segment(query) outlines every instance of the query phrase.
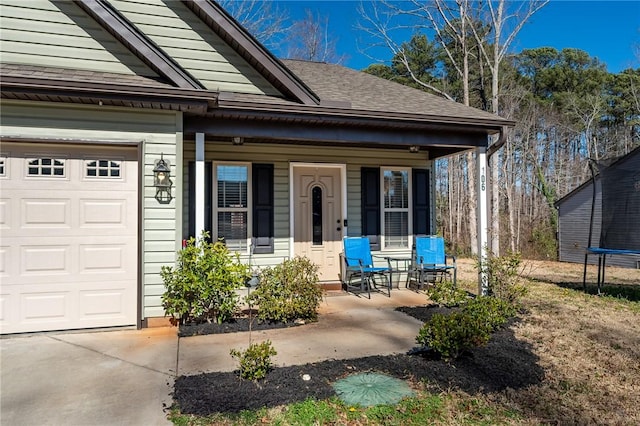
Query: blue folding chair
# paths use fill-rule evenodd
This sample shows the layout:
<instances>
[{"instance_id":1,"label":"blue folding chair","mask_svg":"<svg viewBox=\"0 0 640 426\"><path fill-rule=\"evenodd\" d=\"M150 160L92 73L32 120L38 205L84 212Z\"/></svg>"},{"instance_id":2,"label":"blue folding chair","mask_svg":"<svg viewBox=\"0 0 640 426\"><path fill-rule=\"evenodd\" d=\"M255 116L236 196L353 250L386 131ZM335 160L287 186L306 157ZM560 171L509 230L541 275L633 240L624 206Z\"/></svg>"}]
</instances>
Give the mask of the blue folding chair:
<instances>
[{"instance_id":1,"label":"blue folding chair","mask_svg":"<svg viewBox=\"0 0 640 426\"><path fill-rule=\"evenodd\" d=\"M425 284L433 283L437 280L452 279L455 288L457 277L457 269L455 256L445 255L445 249L444 238L437 236L415 236L412 258L412 265L410 268L406 284L408 288L410 281L415 282L419 288L423 288ZM447 259L452 259L452 264L447 263Z\"/></svg>"},{"instance_id":2,"label":"blue folding chair","mask_svg":"<svg viewBox=\"0 0 640 426\"><path fill-rule=\"evenodd\" d=\"M376 267L373 262L373 258L370 247L370 242L368 237L345 237L343 241L344 245L345 275L343 282L347 291L352 290L367 291L369 299L371 296L371 288L378 289L378 284L375 280L381 280L381 286L387 289L388 296L390 297L391 281L391 266L387 260L388 267Z\"/></svg>"}]
</instances>

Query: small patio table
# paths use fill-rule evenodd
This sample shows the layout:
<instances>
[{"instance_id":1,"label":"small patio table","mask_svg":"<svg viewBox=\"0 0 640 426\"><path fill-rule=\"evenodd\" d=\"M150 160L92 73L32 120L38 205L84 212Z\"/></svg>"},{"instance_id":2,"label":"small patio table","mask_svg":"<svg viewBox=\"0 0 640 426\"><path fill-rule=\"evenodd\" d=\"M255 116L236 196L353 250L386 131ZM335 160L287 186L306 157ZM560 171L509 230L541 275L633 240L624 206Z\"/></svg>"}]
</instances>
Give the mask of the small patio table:
<instances>
[{"instance_id":1,"label":"small patio table","mask_svg":"<svg viewBox=\"0 0 640 426\"><path fill-rule=\"evenodd\" d=\"M394 274L398 273L398 276L396 288L399 289L400 281L400 274L409 272L411 264L412 258L410 255L394 255L390 256L385 256L385 258L389 263L391 270L390 276L390 280L393 286L393 280Z\"/></svg>"}]
</instances>

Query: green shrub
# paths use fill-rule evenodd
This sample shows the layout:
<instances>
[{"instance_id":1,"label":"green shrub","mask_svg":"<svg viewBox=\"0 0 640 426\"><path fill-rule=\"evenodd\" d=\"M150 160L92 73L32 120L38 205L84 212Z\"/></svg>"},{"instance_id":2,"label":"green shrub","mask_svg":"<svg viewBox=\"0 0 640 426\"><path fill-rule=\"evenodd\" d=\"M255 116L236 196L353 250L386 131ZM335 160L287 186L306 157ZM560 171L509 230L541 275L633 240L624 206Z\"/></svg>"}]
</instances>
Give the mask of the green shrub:
<instances>
[{"instance_id":1,"label":"green shrub","mask_svg":"<svg viewBox=\"0 0 640 426\"><path fill-rule=\"evenodd\" d=\"M297 319L308 320L316 320L318 307L322 299L322 290L318 284L318 266L314 264L306 257L295 257L294 259L288 260L274 267L267 267L261 271L258 288L248 297L248 302L258 307L258 319L262 321L281 321L286 322Z\"/></svg>"},{"instance_id":2,"label":"green shrub","mask_svg":"<svg viewBox=\"0 0 640 426\"><path fill-rule=\"evenodd\" d=\"M457 312L447 315L439 314L435 314L422 326L416 339L417 343L430 348L438 353L445 359L458 358L463 352L478 346L484 345L488 342L490 335L490 329L471 315L463 312Z\"/></svg>"},{"instance_id":3,"label":"green shrub","mask_svg":"<svg viewBox=\"0 0 640 426\"><path fill-rule=\"evenodd\" d=\"M504 324L515 312L514 306L505 301L489 296L480 296L468 302L458 311L447 315L435 314L424 324L416 338L416 342L437 352L445 359L456 358L466 351L478 346L484 346L489 340L491 333Z\"/></svg>"},{"instance_id":4,"label":"green shrub","mask_svg":"<svg viewBox=\"0 0 640 426\"><path fill-rule=\"evenodd\" d=\"M232 357L238 359L240 366L240 375L243 379L250 380L258 380L263 379L272 368L271 357L277 355L277 353L269 340L259 343L250 344L246 350L242 352L235 349L231 349L230 354Z\"/></svg>"},{"instance_id":5,"label":"green shrub","mask_svg":"<svg viewBox=\"0 0 640 426\"><path fill-rule=\"evenodd\" d=\"M508 319L516 315L516 310L514 306L503 300L489 296L480 296L470 301L463 307L462 311L479 321L486 323L490 330L493 331L505 324L508 320Z\"/></svg>"},{"instance_id":6,"label":"green shrub","mask_svg":"<svg viewBox=\"0 0 640 426\"><path fill-rule=\"evenodd\" d=\"M173 316L173 322L180 323L214 321L219 323L230 320L239 309L239 297L236 293L236 289L243 287L249 275L248 266L240 262L238 253L231 254L223 243L219 242L211 243L207 242L207 233L203 234L197 242L192 237L179 253L175 269L164 265L161 270L161 274L166 290L162 297L162 304L166 315Z\"/></svg>"},{"instance_id":7,"label":"green shrub","mask_svg":"<svg viewBox=\"0 0 640 426\"><path fill-rule=\"evenodd\" d=\"M467 292L461 289L456 288L451 281L443 280L439 282L436 282L432 285L428 286L427 293L429 299L441 306L451 307L460 305L466 302L468 298Z\"/></svg>"},{"instance_id":8,"label":"green shrub","mask_svg":"<svg viewBox=\"0 0 640 426\"><path fill-rule=\"evenodd\" d=\"M481 272L487 274L488 282L489 295L505 301L512 305L517 306L528 290L520 282L520 276L521 254L511 252L504 256L496 256L491 254L486 258L484 262L477 262L476 266Z\"/></svg>"}]
</instances>

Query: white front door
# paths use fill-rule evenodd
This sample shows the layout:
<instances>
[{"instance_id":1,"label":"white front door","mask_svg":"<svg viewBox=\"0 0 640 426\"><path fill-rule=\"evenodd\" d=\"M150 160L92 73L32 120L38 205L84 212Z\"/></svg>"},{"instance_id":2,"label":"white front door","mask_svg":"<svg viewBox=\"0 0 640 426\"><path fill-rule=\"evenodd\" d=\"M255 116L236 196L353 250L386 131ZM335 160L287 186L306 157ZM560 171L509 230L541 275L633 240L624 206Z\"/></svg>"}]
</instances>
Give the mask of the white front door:
<instances>
[{"instance_id":1,"label":"white front door","mask_svg":"<svg viewBox=\"0 0 640 426\"><path fill-rule=\"evenodd\" d=\"M294 184L293 194L294 206L294 251L296 255L305 256L319 266L320 281L338 281L340 271L340 254L342 247L343 223L341 197L341 188L340 169L333 167L324 167L320 166L298 166L293 168Z\"/></svg>"}]
</instances>

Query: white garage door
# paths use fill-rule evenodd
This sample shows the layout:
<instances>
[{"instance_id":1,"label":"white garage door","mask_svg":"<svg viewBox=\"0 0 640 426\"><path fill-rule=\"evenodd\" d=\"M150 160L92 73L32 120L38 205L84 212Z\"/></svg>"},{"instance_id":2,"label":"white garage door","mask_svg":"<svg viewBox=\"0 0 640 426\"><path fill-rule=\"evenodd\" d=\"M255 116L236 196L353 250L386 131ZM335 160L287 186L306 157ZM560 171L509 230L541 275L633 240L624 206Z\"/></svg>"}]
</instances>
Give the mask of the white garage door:
<instances>
[{"instance_id":1,"label":"white garage door","mask_svg":"<svg viewBox=\"0 0 640 426\"><path fill-rule=\"evenodd\" d=\"M0 332L7 333L133 325L137 318L137 153L136 148L6 143L1 145L0 172Z\"/></svg>"}]
</instances>

